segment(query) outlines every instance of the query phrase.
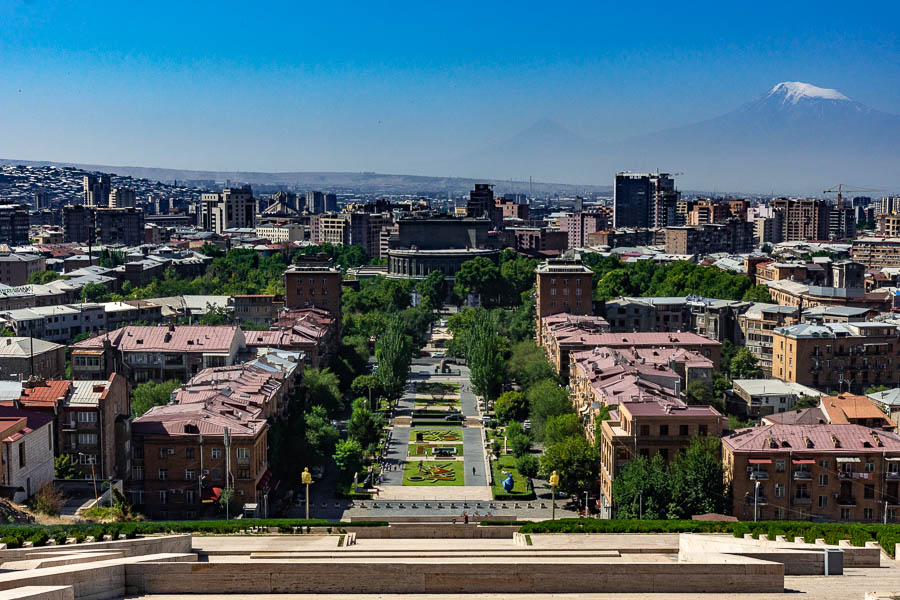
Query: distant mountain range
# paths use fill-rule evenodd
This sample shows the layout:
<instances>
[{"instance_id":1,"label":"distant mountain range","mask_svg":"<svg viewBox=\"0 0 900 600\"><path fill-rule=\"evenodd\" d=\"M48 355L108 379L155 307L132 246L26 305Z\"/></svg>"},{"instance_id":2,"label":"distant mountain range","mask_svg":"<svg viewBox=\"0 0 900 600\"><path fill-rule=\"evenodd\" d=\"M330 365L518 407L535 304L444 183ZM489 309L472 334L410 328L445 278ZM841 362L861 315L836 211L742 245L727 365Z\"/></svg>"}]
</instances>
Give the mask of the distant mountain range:
<instances>
[{"instance_id":1,"label":"distant mountain range","mask_svg":"<svg viewBox=\"0 0 900 600\"><path fill-rule=\"evenodd\" d=\"M643 171L664 170L684 172L677 180L680 188L741 192L820 194L838 183L900 191L900 116L874 110L835 90L800 82L781 82L760 97L732 111L712 119L615 142L589 142L555 122L543 120L506 141L457 159L452 172L481 173L530 173L537 177L571 181L612 181L614 173L622 170Z\"/></svg>"},{"instance_id":2,"label":"distant mountain range","mask_svg":"<svg viewBox=\"0 0 900 600\"><path fill-rule=\"evenodd\" d=\"M458 157L430 157L415 169L420 172L463 174L467 177L436 177L340 172L222 172L74 164L70 166L162 181L191 180L241 181L261 185L294 185L307 188L403 193L465 193L476 182L494 182L499 193L529 191L528 178L547 183L534 183L535 194L608 193L616 172L626 170L684 172L676 180L679 188L737 193L817 194L840 183L859 187L883 189L885 194L900 193L900 117L869 108L838 91L800 82L781 82L753 101L712 119L615 142L596 142L582 137L551 120L541 120L512 137ZM0 160L20 164L26 161Z\"/></svg>"}]
</instances>

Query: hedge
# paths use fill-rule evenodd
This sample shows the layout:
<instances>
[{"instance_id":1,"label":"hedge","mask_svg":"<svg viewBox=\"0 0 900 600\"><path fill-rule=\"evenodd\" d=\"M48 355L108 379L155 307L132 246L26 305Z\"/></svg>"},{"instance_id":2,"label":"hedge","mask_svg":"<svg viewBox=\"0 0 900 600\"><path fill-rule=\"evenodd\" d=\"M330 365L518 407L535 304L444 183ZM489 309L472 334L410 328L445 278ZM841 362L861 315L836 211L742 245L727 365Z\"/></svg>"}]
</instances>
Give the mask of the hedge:
<instances>
[{"instance_id":1,"label":"hedge","mask_svg":"<svg viewBox=\"0 0 900 600\"><path fill-rule=\"evenodd\" d=\"M736 537L742 537L749 532L754 537L765 536L772 540L778 535L784 535L789 542L799 537L810 543L819 538L824 538L828 544L835 544L842 539L847 539L855 546L862 546L868 541L876 541L893 558L896 544L900 543L900 525L892 524L888 525L853 523L816 523L800 521L726 522L683 520L614 520L592 519L561 519L553 521L530 522L523 525L519 533L677 533L686 532L709 533L731 533Z\"/></svg>"},{"instance_id":2,"label":"hedge","mask_svg":"<svg viewBox=\"0 0 900 600\"><path fill-rule=\"evenodd\" d=\"M255 527L277 527L281 533L293 533L295 528L323 527L332 528L337 531L348 526L348 523L316 519L237 519L239 520L171 521L132 522L100 524L94 523L85 523L66 525L0 525L0 543L5 543L9 549L21 547L25 541L30 541L36 546L45 545L49 539L54 539L58 544L69 538L74 538L79 543L83 542L89 535L101 540L104 535L110 535L116 538L123 533L129 539L142 535L181 533L229 534ZM352 523L353 527L387 526L387 522L372 521Z\"/></svg>"}]
</instances>

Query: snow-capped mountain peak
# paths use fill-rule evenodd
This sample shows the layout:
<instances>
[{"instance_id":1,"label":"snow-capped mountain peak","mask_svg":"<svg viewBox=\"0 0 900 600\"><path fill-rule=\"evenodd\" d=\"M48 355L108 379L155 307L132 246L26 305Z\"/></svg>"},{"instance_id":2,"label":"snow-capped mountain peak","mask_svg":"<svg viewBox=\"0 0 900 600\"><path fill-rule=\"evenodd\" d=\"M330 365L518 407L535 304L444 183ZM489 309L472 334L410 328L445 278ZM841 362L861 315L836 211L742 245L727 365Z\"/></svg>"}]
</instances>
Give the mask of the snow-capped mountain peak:
<instances>
[{"instance_id":1,"label":"snow-capped mountain peak","mask_svg":"<svg viewBox=\"0 0 900 600\"><path fill-rule=\"evenodd\" d=\"M781 82L772 88L767 97L778 96L782 96L782 103L788 103L793 105L803 99L818 99L844 101L849 101L851 99L834 89L823 88L810 84L802 82Z\"/></svg>"}]
</instances>

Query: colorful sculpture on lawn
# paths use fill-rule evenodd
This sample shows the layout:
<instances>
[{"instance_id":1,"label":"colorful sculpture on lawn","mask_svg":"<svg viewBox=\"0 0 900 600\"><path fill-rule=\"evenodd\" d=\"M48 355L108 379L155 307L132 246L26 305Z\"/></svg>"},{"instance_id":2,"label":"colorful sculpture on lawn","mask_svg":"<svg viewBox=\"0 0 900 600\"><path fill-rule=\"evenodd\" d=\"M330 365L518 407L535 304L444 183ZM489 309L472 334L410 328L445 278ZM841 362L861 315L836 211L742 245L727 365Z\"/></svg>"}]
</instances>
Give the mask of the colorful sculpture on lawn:
<instances>
[{"instance_id":1,"label":"colorful sculpture on lawn","mask_svg":"<svg viewBox=\"0 0 900 600\"><path fill-rule=\"evenodd\" d=\"M503 473L506 477L502 482L502 486L506 492L512 492L514 487L514 479L512 473L504 470Z\"/></svg>"}]
</instances>

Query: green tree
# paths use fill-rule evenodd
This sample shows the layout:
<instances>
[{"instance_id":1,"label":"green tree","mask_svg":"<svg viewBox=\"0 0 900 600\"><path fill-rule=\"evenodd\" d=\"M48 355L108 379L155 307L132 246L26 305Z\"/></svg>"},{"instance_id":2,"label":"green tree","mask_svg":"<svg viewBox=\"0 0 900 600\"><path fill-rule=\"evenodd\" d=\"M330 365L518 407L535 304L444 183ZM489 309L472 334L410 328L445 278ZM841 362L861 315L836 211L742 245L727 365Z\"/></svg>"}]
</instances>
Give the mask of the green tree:
<instances>
[{"instance_id":1,"label":"green tree","mask_svg":"<svg viewBox=\"0 0 900 600\"><path fill-rule=\"evenodd\" d=\"M741 299L743 301L767 303L771 303L772 301L771 295L768 287L764 285L752 285L743 295Z\"/></svg>"},{"instance_id":2,"label":"green tree","mask_svg":"<svg viewBox=\"0 0 900 600\"><path fill-rule=\"evenodd\" d=\"M516 465L520 475L527 478L529 481L537 476L540 470L540 462L538 458L532 454L525 454L517 458Z\"/></svg>"},{"instance_id":3,"label":"green tree","mask_svg":"<svg viewBox=\"0 0 900 600\"><path fill-rule=\"evenodd\" d=\"M599 453L597 449L589 443L583 435L569 437L547 448L540 459L541 472L546 476L556 470L560 480L559 489L570 494L576 494L582 491L593 487L599 475L600 466Z\"/></svg>"},{"instance_id":4,"label":"green tree","mask_svg":"<svg viewBox=\"0 0 900 600\"><path fill-rule=\"evenodd\" d=\"M636 519L641 518L651 520L668 519L673 508L672 488L670 475L661 456L657 454L651 459L641 456L635 457L624 466L613 482L613 490L617 511L617 519Z\"/></svg>"},{"instance_id":5,"label":"green tree","mask_svg":"<svg viewBox=\"0 0 900 600\"><path fill-rule=\"evenodd\" d=\"M501 424L505 424L511 421L521 421L527 418L528 414L528 405L526 397L524 393L517 391L507 391L500 395L494 405L494 411L497 419Z\"/></svg>"},{"instance_id":6,"label":"green tree","mask_svg":"<svg viewBox=\"0 0 900 600\"><path fill-rule=\"evenodd\" d=\"M359 442L362 448L368 451L376 445L379 439L384 423L382 415L371 412L368 407L368 401L364 398L359 398L354 401L352 413L347 426L348 437Z\"/></svg>"},{"instance_id":7,"label":"green tree","mask_svg":"<svg viewBox=\"0 0 900 600\"><path fill-rule=\"evenodd\" d=\"M686 387L685 394L687 404L694 405L710 405L713 401L713 393L705 383L699 380L694 380Z\"/></svg>"},{"instance_id":8,"label":"green tree","mask_svg":"<svg viewBox=\"0 0 900 600\"><path fill-rule=\"evenodd\" d=\"M584 436L584 427L576 414L572 413L566 413L549 418L546 423L543 441L546 446L554 445L561 442L570 437L577 436Z\"/></svg>"},{"instance_id":9,"label":"green tree","mask_svg":"<svg viewBox=\"0 0 900 600\"><path fill-rule=\"evenodd\" d=\"M416 288L419 294L421 294L426 301L429 308L439 308L442 304L447 295L447 283L443 272L436 270L432 270L428 276L417 284Z\"/></svg>"},{"instance_id":10,"label":"green tree","mask_svg":"<svg viewBox=\"0 0 900 600\"><path fill-rule=\"evenodd\" d=\"M88 283L81 289L81 298L83 302L92 302L97 303L110 301L110 292L103 284L97 283Z\"/></svg>"},{"instance_id":11,"label":"green tree","mask_svg":"<svg viewBox=\"0 0 900 600\"><path fill-rule=\"evenodd\" d=\"M866 388L865 393L867 395L875 394L880 392L887 391L892 388L888 386L882 385L874 385Z\"/></svg>"},{"instance_id":12,"label":"green tree","mask_svg":"<svg viewBox=\"0 0 900 600\"><path fill-rule=\"evenodd\" d=\"M754 379L762 377L762 370L759 366L758 361L751 351L747 347L742 347L736 353L730 364L730 374L733 379Z\"/></svg>"},{"instance_id":13,"label":"green tree","mask_svg":"<svg viewBox=\"0 0 900 600\"><path fill-rule=\"evenodd\" d=\"M536 383L546 379L553 379L557 376L554 368L548 360L543 349L536 345L534 341L529 339L518 343L513 346L508 365L509 376L518 383L521 388L526 390Z\"/></svg>"},{"instance_id":14,"label":"green tree","mask_svg":"<svg viewBox=\"0 0 900 600\"><path fill-rule=\"evenodd\" d=\"M377 339L375 354L378 365L377 373L381 388L388 399L393 400L399 399L403 392L410 369L412 358L412 340L406 335L403 324L399 318L392 318L386 329Z\"/></svg>"},{"instance_id":15,"label":"green tree","mask_svg":"<svg viewBox=\"0 0 900 600\"><path fill-rule=\"evenodd\" d=\"M510 436L508 432L508 445L514 457L519 458L529 453L532 447L532 438L523 430Z\"/></svg>"},{"instance_id":16,"label":"green tree","mask_svg":"<svg viewBox=\"0 0 900 600\"><path fill-rule=\"evenodd\" d=\"M140 417L152 407L165 405L169 403L173 392L182 386L181 382L174 380L169 380L162 383L145 382L135 386L132 392L131 405L132 413L135 418Z\"/></svg>"},{"instance_id":17,"label":"green tree","mask_svg":"<svg viewBox=\"0 0 900 600\"><path fill-rule=\"evenodd\" d=\"M81 472L75 467L76 463L72 454L64 453L54 459L54 463L55 479L73 479L79 476Z\"/></svg>"},{"instance_id":18,"label":"green tree","mask_svg":"<svg viewBox=\"0 0 900 600\"><path fill-rule=\"evenodd\" d=\"M674 515L668 515L678 518L689 518L694 515L710 513L723 513L727 505L725 493L724 470L719 454L721 441L714 437L695 437L685 451L679 454L668 469L675 508Z\"/></svg>"},{"instance_id":19,"label":"green tree","mask_svg":"<svg viewBox=\"0 0 900 600\"><path fill-rule=\"evenodd\" d=\"M495 303L499 297L502 285L500 271L496 264L486 257L478 257L462 263L454 279L454 292L458 299L465 301L469 293L479 295L483 304L488 305Z\"/></svg>"},{"instance_id":20,"label":"green tree","mask_svg":"<svg viewBox=\"0 0 900 600\"><path fill-rule=\"evenodd\" d=\"M819 397L803 394L797 401L794 406L794 409L799 410L818 407L820 402L820 398Z\"/></svg>"},{"instance_id":21,"label":"green tree","mask_svg":"<svg viewBox=\"0 0 900 600\"><path fill-rule=\"evenodd\" d=\"M4 327L0 332L0 337L15 337L16 335L15 331L12 329L8 327Z\"/></svg>"},{"instance_id":22,"label":"green tree","mask_svg":"<svg viewBox=\"0 0 900 600\"><path fill-rule=\"evenodd\" d=\"M502 280L502 287L501 300L504 306L518 305L521 299L521 294L535 285L537 260L515 255L512 259L507 260L501 255L500 275Z\"/></svg>"},{"instance_id":23,"label":"green tree","mask_svg":"<svg viewBox=\"0 0 900 600\"><path fill-rule=\"evenodd\" d=\"M358 396L363 396L367 398L371 397L374 403L381 394L381 390L379 376L372 374L358 375L353 381L351 385L351 390Z\"/></svg>"},{"instance_id":24,"label":"green tree","mask_svg":"<svg viewBox=\"0 0 900 600\"><path fill-rule=\"evenodd\" d=\"M100 254L99 258L98 265L105 268L113 268L125 264L127 260L126 255L124 252L117 250L104 249Z\"/></svg>"},{"instance_id":25,"label":"green tree","mask_svg":"<svg viewBox=\"0 0 900 600\"><path fill-rule=\"evenodd\" d=\"M336 416L342 411L344 406L337 376L328 368L323 369L309 369L305 371L304 376L308 406L322 406L330 416Z\"/></svg>"},{"instance_id":26,"label":"green tree","mask_svg":"<svg viewBox=\"0 0 900 600\"><path fill-rule=\"evenodd\" d=\"M539 441L543 440L546 423L550 418L573 412L573 408L567 392L553 380L545 380L533 385L526 394L530 408L531 433L534 438Z\"/></svg>"},{"instance_id":27,"label":"green tree","mask_svg":"<svg viewBox=\"0 0 900 600\"><path fill-rule=\"evenodd\" d=\"M477 394L488 400L496 399L500 393L505 375L505 367L502 350L503 342L497 333L495 324L489 313L483 309L479 309L476 313L476 317L468 336L468 346L466 352L467 363L470 370L471 381Z\"/></svg>"},{"instance_id":28,"label":"green tree","mask_svg":"<svg viewBox=\"0 0 900 600\"><path fill-rule=\"evenodd\" d=\"M46 270L33 273L28 277L27 282L29 284L46 284L61 278L60 274L52 270Z\"/></svg>"},{"instance_id":29,"label":"green tree","mask_svg":"<svg viewBox=\"0 0 900 600\"><path fill-rule=\"evenodd\" d=\"M363 464L363 447L357 440L348 438L338 443L335 448L335 452L333 457L341 473L342 482L349 483L360 470Z\"/></svg>"},{"instance_id":30,"label":"green tree","mask_svg":"<svg viewBox=\"0 0 900 600\"><path fill-rule=\"evenodd\" d=\"M305 427L306 457L311 465L321 465L326 457L332 455L339 437L338 431L332 426L326 409L322 406L312 406L304 416ZM292 456L289 460L293 460Z\"/></svg>"},{"instance_id":31,"label":"green tree","mask_svg":"<svg viewBox=\"0 0 900 600\"><path fill-rule=\"evenodd\" d=\"M206 313L202 315L199 320L199 325L218 326L231 324L232 320L231 314L229 312L224 306L214 305L207 302L206 309Z\"/></svg>"}]
</instances>

